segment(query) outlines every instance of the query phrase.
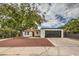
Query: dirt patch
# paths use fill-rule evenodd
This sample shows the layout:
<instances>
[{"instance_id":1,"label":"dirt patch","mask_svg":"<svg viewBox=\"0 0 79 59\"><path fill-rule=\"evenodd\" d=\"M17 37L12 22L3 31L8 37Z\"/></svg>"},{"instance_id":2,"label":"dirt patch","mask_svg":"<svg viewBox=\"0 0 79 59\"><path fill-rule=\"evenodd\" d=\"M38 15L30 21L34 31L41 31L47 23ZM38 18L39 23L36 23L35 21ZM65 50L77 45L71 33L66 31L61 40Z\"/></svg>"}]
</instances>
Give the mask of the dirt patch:
<instances>
[{"instance_id":1,"label":"dirt patch","mask_svg":"<svg viewBox=\"0 0 79 59\"><path fill-rule=\"evenodd\" d=\"M50 41L44 38L25 38L21 37L23 38L15 38L7 40L1 41L0 42L0 47L37 47L46 46L44 47L50 46L54 46Z\"/></svg>"}]
</instances>

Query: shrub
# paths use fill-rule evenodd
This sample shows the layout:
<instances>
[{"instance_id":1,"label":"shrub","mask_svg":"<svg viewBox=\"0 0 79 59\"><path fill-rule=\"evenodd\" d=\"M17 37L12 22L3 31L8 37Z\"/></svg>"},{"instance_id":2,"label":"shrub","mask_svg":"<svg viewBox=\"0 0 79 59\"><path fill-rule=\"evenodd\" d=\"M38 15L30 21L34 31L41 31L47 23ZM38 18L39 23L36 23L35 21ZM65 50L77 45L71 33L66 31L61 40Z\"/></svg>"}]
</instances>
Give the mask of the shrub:
<instances>
[{"instance_id":1,"label":"shrub","mask_svg":"<svg viewBox=\"0 0 79 59\"><path fill-rule=\"evenodd\" d=\"M0 29L0 38L5 38L16 37L16 35L19 35L21 33L16 30L10 28L2 29L4 28Z\"/></svg>"}]
</instances>

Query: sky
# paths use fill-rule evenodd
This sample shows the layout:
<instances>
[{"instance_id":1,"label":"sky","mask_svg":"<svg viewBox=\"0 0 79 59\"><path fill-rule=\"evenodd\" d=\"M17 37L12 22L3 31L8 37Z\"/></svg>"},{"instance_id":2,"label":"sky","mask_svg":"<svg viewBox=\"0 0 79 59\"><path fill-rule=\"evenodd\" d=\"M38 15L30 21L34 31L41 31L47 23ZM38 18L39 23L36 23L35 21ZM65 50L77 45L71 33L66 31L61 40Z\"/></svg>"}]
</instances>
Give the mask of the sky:
<instances>
[{"instance_id":1,"label":"sky","mask_svg":"<svg viewBox=\"0 0 79 59\"><path fill-rule=\"evenodd\" d=\"M37 6L37 10L41 11L39 13L40 15L44 14L45 16L45 18L46 22L43 22L41 25L42 28L57 28L61 26L63 26L69 21L73 18L78 18L79 16L79 4L77 3L51 3L53 4L46 3L42 3L38 4L39 3L35 4ZM51 5L51 6L50 7L50 5Z\"/></svg>"}]
</instances>

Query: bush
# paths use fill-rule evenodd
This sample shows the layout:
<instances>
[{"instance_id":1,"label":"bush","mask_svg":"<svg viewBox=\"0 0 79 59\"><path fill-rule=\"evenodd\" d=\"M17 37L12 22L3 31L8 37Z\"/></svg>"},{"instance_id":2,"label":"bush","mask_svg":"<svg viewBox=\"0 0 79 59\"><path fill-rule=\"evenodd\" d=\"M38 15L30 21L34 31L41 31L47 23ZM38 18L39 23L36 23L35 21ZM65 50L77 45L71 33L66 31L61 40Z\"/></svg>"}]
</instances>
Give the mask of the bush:
<instances>
[{"instance_id":1,"label":"bush","mask_svg":"<svg viewBox=\"0 0 79 59\"><path fill-rule=\"evenodd\" d=\"M21 33L16 30L9 28L5 29L1 28L3 29L0 29L0 38L6 38L15 37Z\"/></svg>"}]
</instances>

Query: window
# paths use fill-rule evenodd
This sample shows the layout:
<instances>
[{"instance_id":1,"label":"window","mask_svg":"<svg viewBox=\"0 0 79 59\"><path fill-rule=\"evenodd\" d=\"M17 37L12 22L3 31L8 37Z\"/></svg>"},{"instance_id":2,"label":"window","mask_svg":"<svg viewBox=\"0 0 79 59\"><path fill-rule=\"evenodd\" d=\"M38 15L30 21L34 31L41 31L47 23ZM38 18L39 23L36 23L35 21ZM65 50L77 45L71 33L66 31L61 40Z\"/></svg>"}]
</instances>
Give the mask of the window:
<instances>
[{"instance_id":1,"label":"window","mask_svg":"<svg viewBox=\"0 0 79 59\"><path fill-rule=\"evenodd\" d=\"M28 36L29 34L29 32L25 32L27 33Z\"/></svg>"}]
</instances>

